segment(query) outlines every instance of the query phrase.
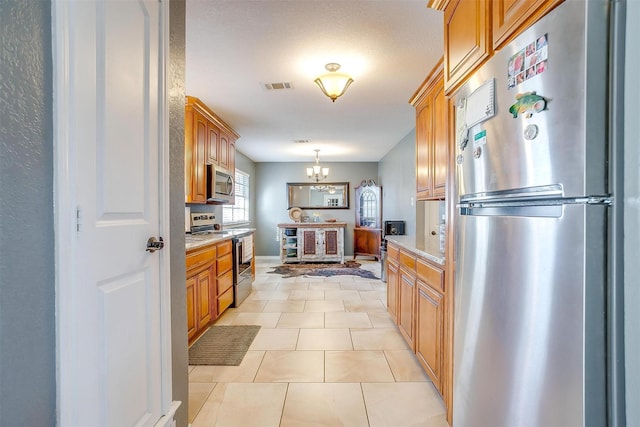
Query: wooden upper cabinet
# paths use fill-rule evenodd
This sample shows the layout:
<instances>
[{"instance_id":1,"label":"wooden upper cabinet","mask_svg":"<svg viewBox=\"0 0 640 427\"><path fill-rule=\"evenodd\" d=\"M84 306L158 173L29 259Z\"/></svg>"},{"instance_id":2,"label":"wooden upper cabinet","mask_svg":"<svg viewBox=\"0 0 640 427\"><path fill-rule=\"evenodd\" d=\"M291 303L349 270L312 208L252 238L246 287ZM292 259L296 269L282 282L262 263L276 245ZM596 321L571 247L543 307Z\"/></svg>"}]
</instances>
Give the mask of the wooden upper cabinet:
<instances>
[{"instance_id":1,"label":"wooden upper cabinet","mask_svg":"<svg viewBox=\"0 0 640 427\"><path fill-rule=\"evenodd\" d=\"M236 151L235 140L230 138L229 142L228 157L228 170L234 175L234 179L235 179L235 175Z\"/></svg>"},{"instance_id":2,"label":"wooden upper cabinet","mask_svg":"<svg viewBox=\"0 0 640 427\"><path fill-rule=\"evenodd\" d=\"M444 86L443 81L441 78L434 89L433 98L433 110L432 114L433 118L433 164L433 197L444 199L445 194L447 175L448 153L447 100L444 93Z\"/></svg>"},{"instance_id":3,"label":"wooden upper cabinet","mask_svg":"<svg viewBox=\"0 0 640 427\"><path fill-rule=\"evenodd\" d=\"M493 49L498 50L549 11L562 2L562 0L492 0L492 5Z\"/></svg>"},{"instance_id":4,"label":"wooden upper cabinet","mask_svg":"<svg viewBox=\"0 0 640 427\"><path fill-rule=\"evenodd\" d=\"M206 161L208 141L207 119L196 110L187 106L185 116L185 195L187 203L205 203L207 198L206 189Z\"/></svg>"},{"instance_id":5,"label":"wooden upper cabinet","mask_svg":"<svg viewBox=\"0 0 640 427\"><path fill-rule=\"evenodd\" d=\"M448 120L447 101L444 91L443 63L442 59L431 72L409 102L416 108L416 195L418 200L444 199L446 187L448 155Z\"/></svg>"},{"instance_id":6,"label":"wooden upper cabinet","mask_svg":"<svg viewBox=\"0 0 640 427\"><path fill-rule=\"evenodd\" d=\"M229 169L229 150L230 140L229 135L225 132L221 132L220 137L218 148L218 165L225 169Z\"/></svg>"},{"instance_id":7,"label":"wooden upper cabinet","mask_svg":"<svg viewBox=\"0 0 640 427\"><path fill-rule=\"evenodd\" d=\"M493 50L491 40L491 5L489 0L451 0L446 5L444 13L444 36L445 42L444 65L444 80L445 94L449 95L463 83L467 77L491 56Z\"/></svg>"},{"instance_id":8,"label":"wooden upper cabinet","mask_svg":"<svg viewBox=\"0 0 640 427\"><path fill-rule=\"evenodd\" d=\"M431 107L430 103L426 102L419 106L416 112L416 184L417 198L420 199L430 198L432 191L432 184L431 169L427 166L432 163L432 147L429 142L429 134L431 127Z\"/></svg>"},{"instance_id":9,"label":"wooden upper cabinet","mask_svg":"<svg viewBox=\"0 0 640 427\"><path fill-rule=\"evenodd\" d=\"M208 133L207 154L207 164L218 164L218 155L219 157L218 149L220 137L220 131L218 127L209 122L207 128Z\"/></svg>"},{"instance_id":10,"label":"wooden upper cabinet","mask_svg":"<svg viewBox=\"0 0 640 427\"><path fill-rule=\"evenodd\" d=\"M239 138L238 134L223 121L210 109L196 97L187 96L185 107L185 199L186 203L206 203L207 165L212 164L222 168L231 174L235 175L235 141Z\"/></svg>"}]
</instances>

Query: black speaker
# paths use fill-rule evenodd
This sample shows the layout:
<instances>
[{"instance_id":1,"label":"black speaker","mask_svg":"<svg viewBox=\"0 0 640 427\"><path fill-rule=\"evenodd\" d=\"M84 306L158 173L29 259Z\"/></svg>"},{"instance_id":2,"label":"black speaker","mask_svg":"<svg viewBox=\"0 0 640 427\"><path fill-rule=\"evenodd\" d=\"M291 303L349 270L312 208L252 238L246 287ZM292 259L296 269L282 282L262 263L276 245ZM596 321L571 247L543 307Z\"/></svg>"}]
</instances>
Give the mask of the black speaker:
<instances>
[{"instance_id":1,"label":"black speaker","mask_svg":"<svg viewBox=\"0 0 640 427\"><path fill-rule=\"evenodd\" d=\"M391 221L384 221L384 235L405 235L405 220L393 220Z\"/></svg>"}]
</instances>

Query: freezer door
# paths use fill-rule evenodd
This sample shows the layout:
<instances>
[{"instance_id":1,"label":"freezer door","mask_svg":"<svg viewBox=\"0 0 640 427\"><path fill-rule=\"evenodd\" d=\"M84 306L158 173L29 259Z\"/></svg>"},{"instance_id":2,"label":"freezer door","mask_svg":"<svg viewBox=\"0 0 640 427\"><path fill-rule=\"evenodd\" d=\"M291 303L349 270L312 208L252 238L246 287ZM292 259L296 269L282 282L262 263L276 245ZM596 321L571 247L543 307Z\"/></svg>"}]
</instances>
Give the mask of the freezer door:
<instances>
[{"instance_id":1,"label":"freezer door","mask_svg":"<svg viewBox=\"0 0 640 427\"><path fill-rule=\"evenodd\" d=\"M610 194L606 186L607 136L607 24L605 3L601 1L566 1L497 53L470 80L455 96L458 103L467 98L485 82L495 78L495 117L469 129L467 145L462 150L459 138L456 150L458 195L464 195L488 193L513 189L558 185L563 189L563 197ZM516 118L510 108L518 103L518 95L532 92L546 100L546 108L527 117L527 111L519 111ZM542 65L539 73L509 88L509 69L514 67L519 54L522 54L523 75L537 63ZM542 37L544 46L537 50L533 47ZM527 103L523 101L522 110L528 110Z\"/></svg>"},{"instance_id":2,"label":"freezer door","mask_svg":"<svg viewBox=\"0 0 640 427\"><path fill-rule=\"evenodd\" d=\"M509 216L487 214L459 216L459 244L461 251L456 263L454 377L454 427L531 427L606 426L605 340L604 334L605 236L606 206L565 205L555 216L545 209L537 217L528 217L523 209Z\"/></svg>"}]
</instances>

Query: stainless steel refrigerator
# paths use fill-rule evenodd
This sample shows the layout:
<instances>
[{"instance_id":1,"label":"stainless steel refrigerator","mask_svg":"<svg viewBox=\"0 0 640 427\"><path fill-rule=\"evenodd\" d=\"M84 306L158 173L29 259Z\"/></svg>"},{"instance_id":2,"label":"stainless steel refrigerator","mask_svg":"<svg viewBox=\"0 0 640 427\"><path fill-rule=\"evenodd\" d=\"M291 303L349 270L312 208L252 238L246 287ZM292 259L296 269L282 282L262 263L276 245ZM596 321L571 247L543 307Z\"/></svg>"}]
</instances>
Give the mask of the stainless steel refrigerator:
<instances>
[{"instance_id":1,"label":"stainless steel refrigerator","mask_svg":"<svg viewBox=\"0 0 640 427\"><path fill-rule=\"evenodd\" d=\"M620 244L616 235L617 137L621 88L617 83L620 71L620 35L624 4L592 0L567 0L499 51L456 94L456 184L457 188L453 419L454 427L560 427L617 425L623 415L619 411L621 403L620 341L616 249Z\"/></svg>"}]
</instances>

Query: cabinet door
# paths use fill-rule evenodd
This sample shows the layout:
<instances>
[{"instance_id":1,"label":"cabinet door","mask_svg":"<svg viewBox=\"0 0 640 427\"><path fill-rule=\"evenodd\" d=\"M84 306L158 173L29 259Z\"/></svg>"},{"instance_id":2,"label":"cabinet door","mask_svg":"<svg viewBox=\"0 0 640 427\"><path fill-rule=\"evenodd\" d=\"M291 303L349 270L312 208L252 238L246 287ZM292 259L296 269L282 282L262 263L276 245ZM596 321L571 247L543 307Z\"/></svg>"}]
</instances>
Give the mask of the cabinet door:
<instances>
[{"instance_id":1,"label":"cabinet door","mask_svg":"<svg viewBox=\"0 0 640 427\"><path fill-rule=\"evenodd\" d=\"M194 110L194 133L195 139L193 147L192 166L192 202L206 202L207 194L206 158L208 147L208 122L202 115Z\"/></svg>"},{"instance_id":2,"label":"cabinet door","mask_svg":"<svg viewBox=\"0 0 640 427\"><path fill-rule=\"evenodd\" d=\"M416 187L418 199L425 199L430 197L432 192L432 176L431 172L432 154L432 147L430 143L431 121L431 107L430 99L427 97L422 105L418 106L416 117Z\"/></svg>"},{"instance_id":3,"label":"cabinet door","mask_svg":"<svg viewBox=\"0 0 640 427\"><path fill-rule=\"evenodd\" d=\"M391 262L388 258L387 260L387 300L388 312L392 317L395 323L398 323L398 293L399 277L398 266L395 262Z\"/></svg>"},{"instance_id":4,"label":"cabinet door","mask_svg":"<svg viewBox=\"0 0 640 427\"><path fill-rule=\"evenodd\" d=\"M235 141L232 139L229 140L228 159L228 170L231 175L235 177L235 168L236 150Z\"/></svg>"},{"instance_id":5,"label":"cabinet door","mask_svg":"<svg viewBox=\"0 0 640 427\"><path fill-rule=\"evenodd\" d=\"M338 234L338 230L324 230L323 234L324 234L323 244L324 248L324 255L337 256L339 253Z\"/></svg>"},{"instance_id":6,"label":"cabinet door","mask_svg":"<svg viewBox=\"0 0 640 427\"><path fill-rule=\"evenodd\" d=\"M317 234L315 230L302 230L303 242L303 254L302 252L303 257L314 257L318 255L317 250Z\"/></svg>"},{"instance_id":7,"label":"cabinet door","mask_svg":"<svg viewBox=\"0 0 640 427\"><path fill-rule=\"evenodd\" d=\"M210 122L209 122L207 127L208 133L207 158L207 163L209 164L218 165L218 149L220 134L220 132L218 128Z\"/></svg>"},{"instance_id":8,"label":"cabinet door","mask_svg":"<svg viewBox=\"0 0 640 427\"><path fill-rule=\"evenodd\" d=\"M196 280L196 287L197 285L196 293L198 324L198 329L200 330L208 325L214 317L213 307L214 276L211 275L211 268L208 268L197 275Z\"/></svg>"},{"instance_id":9,"label":"cabinet door","mask_svg":"<svg viewBox=\"0 0 640 427\"><path fill-rule=\"evenodd\" d=\"M419 280L417 283L418 287L416 318L416 354L419 361L433 382L434 386L442 393L442 367L444 314L443 307L443 300L441 295Z\"/></svg>"},{"instance_id":10,"label":"cabinet door","mask_svg":"<svg viewBox=\"0 0 640 427\"><path fill-rule=\"evenodd\" d=\"M493 47L495 50L499 49L554 7L564 0L492 0L492 7Z\"/></svg>"},{"instance_id":11,"label":"cabinet door","mask_svg":"<svg viewBox=\"0 0 640 427\"><path fill-rule=\"evenodd\" d=\"M444 93L444 81L440 79L432 95L432 129L433 161L432 165L433 175L433 184L432 188L434 197L444 198L446 186L448 157L448 141L447 137L448 133L447 116L447 100Z\"/></svg>"},{"instance_id":12,"label":"cabinet door","mask_svg":"<svg viewBox=\"0 0 640 427\"><path fill-rule=\"evenodd\" d=\"M196 276L186 279L186 292L187 314L187 318L188 340L190 340L196 335L198 331L197 326L198 326L196 310L197 305L196 298Z\"/></svg>"},{"instance_id":13,"label":"cabinet door","mask_svg":"<svg viewBox=\"0 0 640 427\"><path fill-rule=\"evenodd\" d=\"M400 268L399 279L399 299L398 322L399 330L409 345L411 349L415 351L414 334L414 308L416 281L415 277Z\"/></svg>"},{"instance_id":14,"label":"cabinet door","mask_svg":"<svg viewBox=\"0 0 640 427\"><path fill-rule=\"evenodd\" d=\"M357 255L363 255L374 256L378 260L380 256L381 234L381 229L354 228L354 260Z\"/></svg>"},{"instance_id":15,"label":"cabinet door","mask_svg":"<svg viewBox=\"0 0 640 427\"><path fill-rule=\"evenodd\" d=\"M229 170L229 152L230 136L224 131L220 131L220 138L218 146L218 162L219 166L225 169Z\"/></svg>"},{"instance_id":16,"label":"cabinet door","mask_svg":"<svg viewBox=\"0 0 640 427\"><path fill-rule=\"evenodd\" d=\"M489 0L451 0L447 5L444 15L445 47L445 93L449 95L462 84L469 75L487 59L489 58L492 52L491 33L491 17Z\"/></svg>"}]
</instances>

